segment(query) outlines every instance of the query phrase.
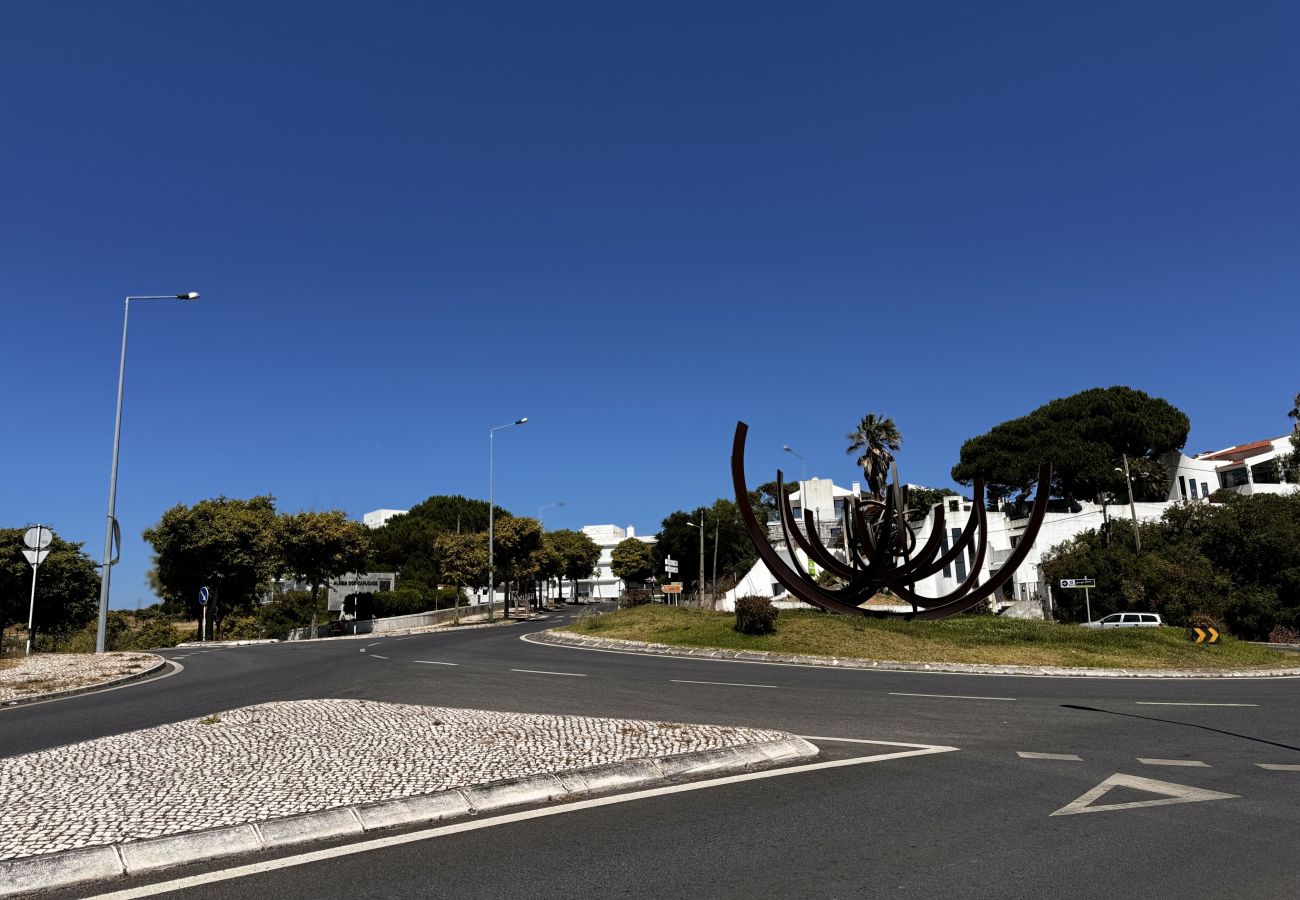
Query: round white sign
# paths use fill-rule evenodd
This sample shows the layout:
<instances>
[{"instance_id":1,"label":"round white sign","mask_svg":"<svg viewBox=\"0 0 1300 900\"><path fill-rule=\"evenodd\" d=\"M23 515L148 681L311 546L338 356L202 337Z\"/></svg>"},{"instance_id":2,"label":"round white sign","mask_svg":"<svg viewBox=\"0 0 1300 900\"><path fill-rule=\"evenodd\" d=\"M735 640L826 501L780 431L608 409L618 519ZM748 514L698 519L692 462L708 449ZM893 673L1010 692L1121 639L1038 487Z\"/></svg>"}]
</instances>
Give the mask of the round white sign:
<instances>
[{"instance_id":1,"label":"round white sign","mask_svg":"<svg viewBox=\"0 0 1300 900\"><path fill-rule=\"evenodd\" d=\"M24 541L27 547L36 550L44 549L49 546L52 541L52 532L47 526L36 526L28 529L25 535Z\"/></svg>"}]
</instances>

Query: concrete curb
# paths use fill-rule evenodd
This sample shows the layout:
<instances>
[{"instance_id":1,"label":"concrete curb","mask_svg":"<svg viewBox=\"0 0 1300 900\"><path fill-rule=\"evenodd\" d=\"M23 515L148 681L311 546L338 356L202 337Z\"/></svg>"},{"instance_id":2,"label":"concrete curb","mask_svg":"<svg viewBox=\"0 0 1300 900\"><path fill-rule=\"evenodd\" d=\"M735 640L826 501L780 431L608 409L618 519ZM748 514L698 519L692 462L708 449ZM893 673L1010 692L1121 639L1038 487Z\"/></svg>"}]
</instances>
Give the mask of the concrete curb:
<instances>
[{"instance_id":1,"label":"concrete curb","mask_svg":"<svg viewBox=\"0 0 1300 900\"><path fill-rule=\"evenodd\" d=\"M1097 669L1065 667L944 663L919 663L778 653L766 651L740 651L712 648L692 648L620 639L590 638L554 630L547 630L524 636L532 641L560 646L677 657L771 663L845 669L958 674L1011 675L1061 677L1186 679L1223 678L1234 679L1300 677L1300 667L1292 668L1249 670L1173 670Z\"/></svg>"},{"instance_id":2,"label":"concrete curb","mask_svg":"<svg viewBox=\"0 0 1300 900\"><path fill-rule=\"evenodd\" d=\"M273 644L281 643L280 639L247 639L243 640L215 641L188 641L179 643L168 649L207 649L216 648Z\"/></svg>"},{"instance_id":3,"label":"concrete curb","mask_svg":"<svg viewBox=\"0 0 1300 900\"><path fill-rule=\"evenodd\" d=\"M651 759L639 759L596 767L459 788L425 795L329 809L298 816L124 843L0 861L0 897L70 886L82 882L145 873L168 867L338 837L358 837L378 829L425 824L522 805L569 800L709 776L770 768L813 757L820 752L814 744L789 734L777 740Z\"/></svg>"},{"instance_id":4,"label":"concrete curb","mask_svg":"<svg viewBox=\"0 0 1300 900\"><path fill-rule=\"evenodd\" d=\"M0 701L0 709L10 708L36 702L40 702L88 693L114 687L151 676L167 665L168 660L155 654L145 654L155 657L156 663L149 668L140 672L80 687Z\"/></svg>"},{"instance_id":5,"label":"concrete curb","mask_svg":"<svg viewBox=\"0 0 1300 900\"><path fill-rule=\"evenodd\" d=\"M295 645L314 642L352 640L381 640L385 638L427 633L458 633L470 630L499 627L521 624L530 620L511 617L509 620L477 623L456 626L448 623L387 631L330 637L308 638L281 641L277 643L291 644ZM196 646L208 647L217 646L216 642L208 644L201 644Z\"/></svg>"}]
</instances>

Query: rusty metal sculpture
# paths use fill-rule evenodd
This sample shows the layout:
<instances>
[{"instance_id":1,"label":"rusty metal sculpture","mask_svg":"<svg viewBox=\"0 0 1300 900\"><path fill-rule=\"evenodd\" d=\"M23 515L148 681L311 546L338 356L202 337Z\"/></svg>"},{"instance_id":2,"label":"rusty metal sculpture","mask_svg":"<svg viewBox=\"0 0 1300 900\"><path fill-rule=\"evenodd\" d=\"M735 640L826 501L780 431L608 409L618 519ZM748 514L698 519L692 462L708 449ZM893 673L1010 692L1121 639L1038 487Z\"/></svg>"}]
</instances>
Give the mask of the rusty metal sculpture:
<instances>
[{"instance_id":1,"label":"rusty metal sculpture","mask_svg":"<svg viewBox=\"0 0 1300 900\"><path fill-rule=\"evenodd\" d=\"M908 491L899 485L897 467L891 464L892 480L882 496L862 498L844 506L842 522L846 560L838 558L822 543L812 512L804 506L802 530L795 519L779 468L777 474L777 498L780 529L791 554L797 549L845 584L837 588L822 586L802 570L787 566L768 539L751 506L744 472L744 454L748 425L737 422L731 460L736 502L753 545L775 579L798 599L829 612L849 613L880 618L942 619L968 610L992 595L1009 580L1030 552L1047 510L1052 471L1050 464L1041 466L1037 492L1023 535L1006 560L982 585L979 580L988 547L986 507L983 480L976 477L971 512L967 524L951 547L940 555L945 522L943 505L935 507L933 528L925 544L917 549L915 536L907 523ZM915 593L915 583L954 563L971 545L969 575L953 592L930 599ZM911 606L908 612L866 608L863 604L883 588Z\"/></svg>"}]
</instances>

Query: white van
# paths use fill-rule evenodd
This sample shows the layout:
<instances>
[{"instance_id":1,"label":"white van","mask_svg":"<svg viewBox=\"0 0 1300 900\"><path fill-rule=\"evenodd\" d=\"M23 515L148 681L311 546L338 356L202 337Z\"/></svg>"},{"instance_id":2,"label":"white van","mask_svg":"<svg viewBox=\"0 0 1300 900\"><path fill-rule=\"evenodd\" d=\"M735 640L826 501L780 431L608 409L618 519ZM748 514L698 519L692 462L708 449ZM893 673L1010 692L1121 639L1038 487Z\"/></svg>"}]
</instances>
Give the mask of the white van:
<instances>
[{"instance_id":1,"label":"white van","mask_svg":"<svg viewBox=\"0 0 1300 900\"><path fill-rule=\"evenodd\" d=\"M1159 614L1147 613L1114 613L1094 622L1082 623L1083 627L1096 628L1141 627L1159 627L1165 624Z\"/></svg>"}]
</instances>

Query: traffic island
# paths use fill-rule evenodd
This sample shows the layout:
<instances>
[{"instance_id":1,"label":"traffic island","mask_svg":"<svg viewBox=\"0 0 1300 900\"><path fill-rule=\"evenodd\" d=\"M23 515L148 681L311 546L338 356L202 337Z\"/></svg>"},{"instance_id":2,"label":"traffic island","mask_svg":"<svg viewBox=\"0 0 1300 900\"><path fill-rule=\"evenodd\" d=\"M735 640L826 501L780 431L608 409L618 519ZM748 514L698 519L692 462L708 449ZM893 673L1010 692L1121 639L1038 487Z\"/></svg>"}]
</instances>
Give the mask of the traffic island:
<instances>
[{"instance_id":1,"label":"traffic island","mask_svg":"<svg viewBox=\"0 0 1300 900\"><path fill-rule=\"evenodd\" d=\"M768 768L816 756L816 746L780 731L651 721L507 713L346 700L316 700L260 704L163 726L0 760L0 897L288 845L460 817L511 806L559 801L701 777Z\"/></svg>"},{"instance_id":2,"label":"traffic island","mask_svg":"<svg viewBox=\"0 0 1300 900\"><path fill-rule=\"evenodd\" d=\"M150 675L160 670L167 662L161 657L150 653L115 652L98 654L41 653L15 659L0 660L0 707L60 697L108 687Z\"/></svg>"}]
</instances>

